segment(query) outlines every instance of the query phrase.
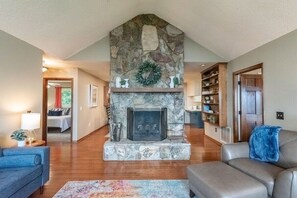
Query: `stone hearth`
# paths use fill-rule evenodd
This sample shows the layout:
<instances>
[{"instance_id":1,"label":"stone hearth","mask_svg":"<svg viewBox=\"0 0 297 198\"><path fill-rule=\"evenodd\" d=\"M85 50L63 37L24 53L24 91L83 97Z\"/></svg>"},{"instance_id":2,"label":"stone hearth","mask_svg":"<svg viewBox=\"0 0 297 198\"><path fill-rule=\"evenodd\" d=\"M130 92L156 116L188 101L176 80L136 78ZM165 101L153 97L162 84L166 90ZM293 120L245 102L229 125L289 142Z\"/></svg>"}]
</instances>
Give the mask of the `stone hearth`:
<instances>
[{"instance_id":1,"label":"stone hearth","mask_svg":"<svg viewBox=\"0 0 297 198\"><path fill-rule=\"evenodd\" d=\"M185 140L185 139L181 137L179 138L172 138L174 139L169 138L165 140L161 141L153 142L148 141L142 142L137 142L125 139L118 142L113 142L107 141L104 146L104 160L189 160L191 152L191 147L190 143Z\"/></svg>"},{"instance_id":2,"label":"stone hearth","mask_svg":"<svg viewBox=\"0 0 297 198\"><path fill-rule=\"evenodd\" d=\"M184 68L183 62L184 44L184 33L172 25L152 14L145 14L136 17L111 31L110 34L111 63L110 72L111 76L109 85L111 89L110 99L111 123L121 123L121 140L118 142L107 141L104 146L104 160L185 160L190 158L190 145L184 138L184 96L183 92L173 88L178 91L168 92L170 80L170 76L180 76L180 83L179 87L182 91ZM167 139L160 141L132 141L127 138L127 108L148 108L157 109L167 108L167 122ZM158 65L161 69L162 77L156 84L145 87L137 82L135 77L138 71L139 66L145 61L149 61ZM129 79L129 90L124 92L118 91L113 91L116 86L116 80L119 76L122 79ZM147 92L132 92L143 88L145 90L153 90L157 88L158 92L149 91ZM167 90L162 93L162 89Z\"/></svg>"}]
</instances>

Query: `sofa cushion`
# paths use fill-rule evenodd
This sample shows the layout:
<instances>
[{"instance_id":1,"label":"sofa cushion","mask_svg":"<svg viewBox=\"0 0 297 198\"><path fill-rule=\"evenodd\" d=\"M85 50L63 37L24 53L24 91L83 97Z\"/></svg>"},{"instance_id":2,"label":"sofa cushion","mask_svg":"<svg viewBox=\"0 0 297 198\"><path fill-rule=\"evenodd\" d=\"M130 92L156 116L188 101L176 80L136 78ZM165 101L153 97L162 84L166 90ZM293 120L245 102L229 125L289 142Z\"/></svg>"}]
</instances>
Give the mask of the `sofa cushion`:
<instances>
[{"instance_id":1,"label":"sofa cushion","mask_svg":"<svg viewBox=\"0 0 297 198\"><path fill-rule=\"evenodd\" d=\"M0 149L0 157L3 155L1 146Z\"/></svg>"},{"instance_id":2,"label":"sofa cushion","mask_svg":"<svg viewBox=\"0 0 297 198\"><path fill-rule=\"evenodd\" d=\"M41 159L40 155L18 155L16 156L4 156L0 157L0 168L11 168L22 167L35 166L40 164L41 163Z\"/></svg>"},{"instance_id":3,"label":"sofa cushion","mask_svg":"<svg viewBox=\"0 0 297 198\"><path fill-rule=\"evenodd\" d=\"M254 160L247 158L238 158L229 161L228 164L237 169L256 179L265 185L267 189L269 195L272 196L274 185L274 183L275 179L280 172L284 170L284 169L269 163Z\"/></svg>"},{"instance_id":4,"label":"sofa cushion","mask_svg":"<svg viewBox=\"0 0 297 198\"><path fill-rule=\"evenodd\" d=\"M279 156L279 160L273 164L277 164L275 165L285 168L292 168L297 167L297 154L296 150L297 146L297 132L293 131L283 130L281 130L279 134L279 149L280 151Z\"/></svg>"},{"instance_id":5,"label":"sofa cushion","mask_svg":"<svg viewBox=\"0 0 297 198\"><path fill-rule=\"evenodd\" d=\"M14 168L10 168L0 169L0 191L1 197L8 197L12 195L17 191L29 183L42 174L42 165L37 165L39 166L30 167Z\"/></svg>"},{"instance_id":6,"label":"sofa cushion","mask_svg":"<svg viewBox=\"0 0 297 198\"><path fill-rule=\"evenodd\" d=\"M191 190L195 193L197 197L218 198L252 198L260 198L267 197L267 191L265 186L261 183L253 178L230 166L221 162L215 161L213 162L207 162L199 164L192 164L187 167L187 173L189 182L189 186Z\"/></svg>"}]
</instances>

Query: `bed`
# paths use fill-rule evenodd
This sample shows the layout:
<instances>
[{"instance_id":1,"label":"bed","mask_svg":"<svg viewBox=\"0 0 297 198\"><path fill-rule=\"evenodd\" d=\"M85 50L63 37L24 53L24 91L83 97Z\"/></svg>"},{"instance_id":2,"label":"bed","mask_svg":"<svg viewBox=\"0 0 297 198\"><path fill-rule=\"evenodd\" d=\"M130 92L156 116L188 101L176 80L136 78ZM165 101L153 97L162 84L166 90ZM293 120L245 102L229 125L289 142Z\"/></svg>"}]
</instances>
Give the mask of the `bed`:
<instances>
[{"instance_id":1,"label":"bed","mask_svg":"<svg viewBox=\"0 0 297 198\"><path fill-rule=\"evenodd\" d=\"M71 115L62 115L60 116L47 116L47 127L59 128L62 130L60 131L61 133L64 132L66 130L71 127Z\"/></svg>"}]
</instances>

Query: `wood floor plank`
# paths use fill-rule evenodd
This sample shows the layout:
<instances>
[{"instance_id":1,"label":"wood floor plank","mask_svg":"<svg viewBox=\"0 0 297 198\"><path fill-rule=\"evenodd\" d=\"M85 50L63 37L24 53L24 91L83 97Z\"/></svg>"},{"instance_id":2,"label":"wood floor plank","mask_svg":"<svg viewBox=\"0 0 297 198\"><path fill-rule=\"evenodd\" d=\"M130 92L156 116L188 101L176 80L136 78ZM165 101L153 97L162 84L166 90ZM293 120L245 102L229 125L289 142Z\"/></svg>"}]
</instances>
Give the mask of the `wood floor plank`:
<instances>
[{"instance_id":1,"label":"wood floor plank","mask_svg":"<svg viewBox=\"0 0 297 198\"><path fill-rule=\"evenodd\" d=\"M186 167L190 164L200 163L202 162L220 160L220 146L208 138L203 135L203 130L186 125L185 129L187 138L191 145L191 156L190 160L180 161L103 161L103 144L108 138L104 137L108 132L108 127L106 126L94 132L82 140L76 143L60 142L53 142L48 144L51 148L50 167L50 179L45 186L43 194L41 194L37 191L30 197L37 198L44 198L51 197L68 181L95 180L129 179L133 180L158 179L186 179Z\"/></svg>"}]
</instances>

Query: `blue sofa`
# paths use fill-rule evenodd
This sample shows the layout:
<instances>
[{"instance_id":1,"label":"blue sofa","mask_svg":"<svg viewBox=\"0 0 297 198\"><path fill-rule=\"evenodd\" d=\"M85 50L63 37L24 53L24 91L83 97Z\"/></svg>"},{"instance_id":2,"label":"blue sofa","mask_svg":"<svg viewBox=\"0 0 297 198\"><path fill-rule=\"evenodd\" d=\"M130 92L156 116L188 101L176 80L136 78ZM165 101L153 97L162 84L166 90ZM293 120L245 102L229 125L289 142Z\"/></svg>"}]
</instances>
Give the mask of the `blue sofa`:
<instances>
[{"instance_id":1,"label":"blue sofa","mask_svg":"<svg viewBox=\"0 0 297 198\"><path fill-rule=\"evenodd\" d=\"M0 149L0 198L14 198L27 197L43 186L49 179L49 166L50 150L48 146L40 146L42 147L4 148Z\"/></svg>"}]
</instances>

